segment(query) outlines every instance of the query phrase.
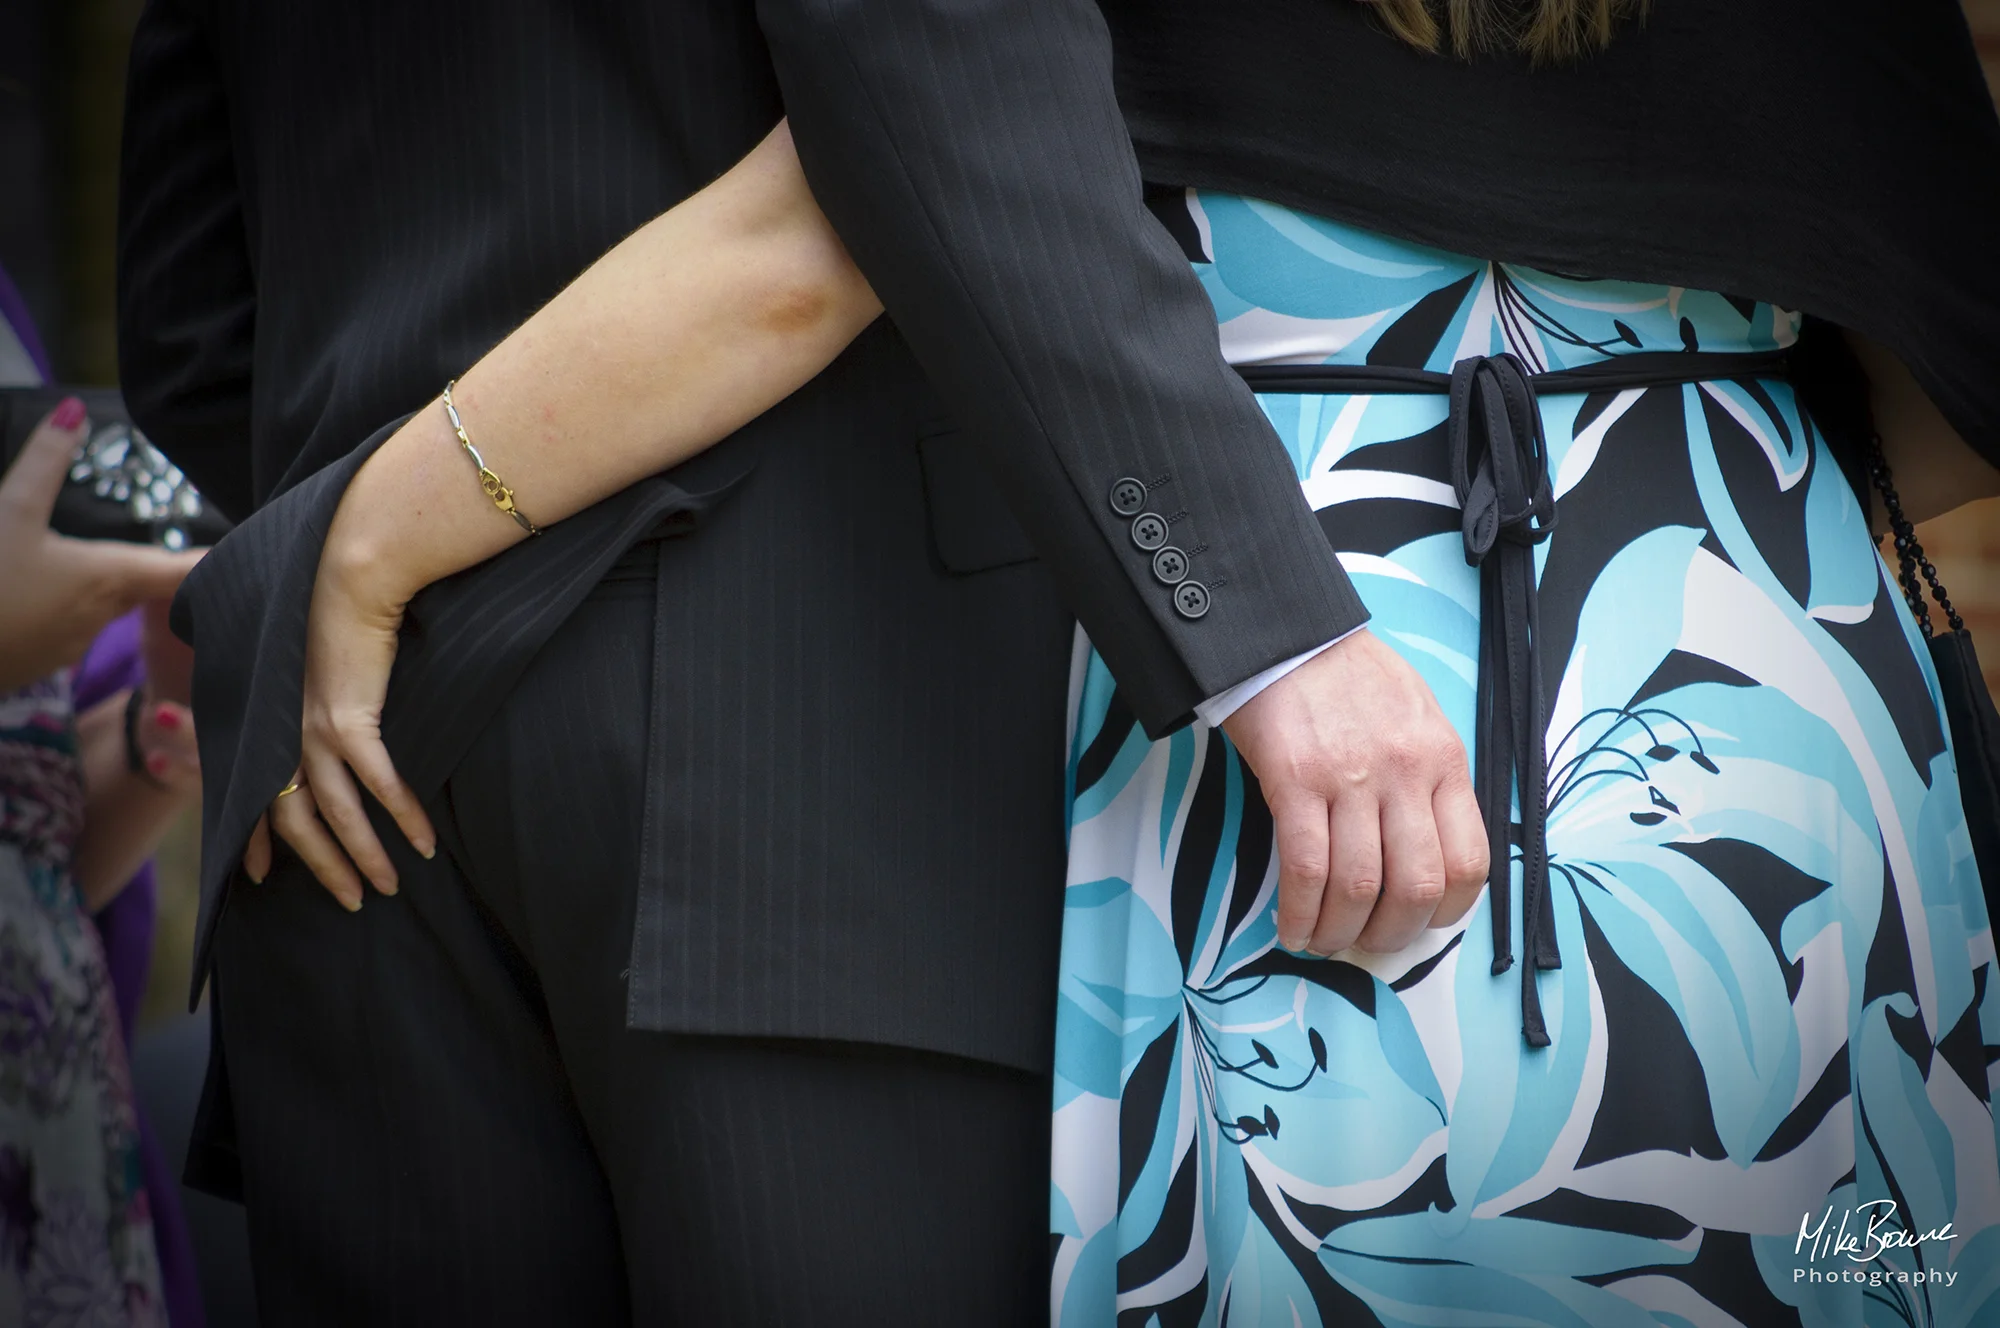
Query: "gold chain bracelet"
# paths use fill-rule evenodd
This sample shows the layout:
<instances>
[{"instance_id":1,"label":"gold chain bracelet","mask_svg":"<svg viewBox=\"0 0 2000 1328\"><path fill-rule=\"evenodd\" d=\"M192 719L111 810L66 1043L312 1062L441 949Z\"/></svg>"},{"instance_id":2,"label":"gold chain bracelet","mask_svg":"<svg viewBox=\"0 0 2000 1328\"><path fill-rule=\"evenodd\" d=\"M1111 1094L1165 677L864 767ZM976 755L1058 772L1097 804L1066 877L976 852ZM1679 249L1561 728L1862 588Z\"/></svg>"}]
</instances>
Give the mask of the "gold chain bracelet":
<instances>
[{"instance_id":1,"label":"gold chain bracelet","mask_svg":"<svg viewBox=\"0 0 2000 1328\"><path fill-rule=\"evenodd\" d=\"M500 477L487 467L465 428L454 403L452 393L457 380L450 380L442 392L442 402L450 424L462 448L476 466L481 489L501 512L509 516L529 535L537 535L541 532L534 522L515 505L513 491L501 481Z\"/></svg>"}]
</instances>

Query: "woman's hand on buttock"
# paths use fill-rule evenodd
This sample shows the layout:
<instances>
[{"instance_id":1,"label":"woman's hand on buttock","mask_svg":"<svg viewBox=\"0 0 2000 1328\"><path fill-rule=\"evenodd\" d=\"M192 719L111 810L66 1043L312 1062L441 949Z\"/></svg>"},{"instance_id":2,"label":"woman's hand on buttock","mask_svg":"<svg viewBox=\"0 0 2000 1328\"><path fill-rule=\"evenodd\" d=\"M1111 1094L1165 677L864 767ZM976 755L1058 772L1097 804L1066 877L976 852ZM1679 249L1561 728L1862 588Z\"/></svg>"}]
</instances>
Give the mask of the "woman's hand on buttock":
<instances>
[{"instance_id":1,"label":"woman's hand on buttock","mask_svg":"<svg viewBox=\"0 0 2000 1328\"><path fill-rule=\"evenodd\" d=\"M521 507L543 528L675 465L737 430L811 380L881 313L881 304L815 202L783 122L720 179L626 237L455 381L454 403L484 463L521 493ZM527 536L491 502L436 398L395 431L356 472L332 522L311 608L298 790L277 799L252 834L243 865L254 880L269 872L274 829L346 906L359 907L367 880L386 893L396 889L396 872L363 811L363 790L377 798L419 852L430 855L436 839L419 803L395 771L380 737L381 716L404 605L421 588L490 559Z\"/></svg>"},{"instance_id":2,"label":"woman's hand on buttock","mask_svg":"<svg viewBox=\"0 0 2000 1328\"><path fill-rule=\"evenodd\" d=\"M1226 731L1255 774L1274 819L1279 866L1278 939L1283 948L1326 956L1354 947L1370 953L1397 953L1428 927L1446 926L1462 918L1477 899L1488 873L1488 847L1463 744L1420 675L1392 649L1362 629L1265 689L1223 723Z\"/></svg>"},{"instance_id":3,"label":"woman's hand on buttock","mask_svg":"<svg viewBox=\"0 0 2000 1328\"><path fill-rule=\"evenodd\" d=\"M354 911L362 905L365 881L385 895L399 887L396 869L366 816L364 793L379 801L422 857L433 855L437 837L420 803L397 772L381 737L382 713L407 594L383 575L385 560L349 516L355 509L344 502L329 534L309 606L304 682L300 766L293 779L297 790L278 797L254 829L243 863L248 876L260 883L270 870L274 830L344 907Z\"/></svg>"}]
</instances>

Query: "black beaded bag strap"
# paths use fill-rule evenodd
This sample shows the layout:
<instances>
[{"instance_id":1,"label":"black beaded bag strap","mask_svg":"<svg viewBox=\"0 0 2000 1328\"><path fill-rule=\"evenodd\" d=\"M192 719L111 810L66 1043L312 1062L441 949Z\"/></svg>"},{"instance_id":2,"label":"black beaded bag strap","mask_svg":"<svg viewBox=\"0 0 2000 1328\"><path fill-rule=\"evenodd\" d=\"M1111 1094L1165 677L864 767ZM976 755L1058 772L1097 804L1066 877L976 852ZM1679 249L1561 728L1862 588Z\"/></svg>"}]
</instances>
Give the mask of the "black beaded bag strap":
<instances>
[{"instance_id":1,"label":"black beaded bag strap","mask_svg":"<svg viewBox=\"0 0 2000 1328\"><path fill-rule=\"evenodd\" d=\"M1915 622L1927 644L1954 753L1960 795L1978 873L1982 881L1990 917L2000 917L2000 716L1982 674L1970 634L1952 603L1901 504L1877 434L1871 432L1865 458L1869 479L1885 502L1898 563L1898 580ZM1945 629L1934 627L1925 591L1945 616Z\"/></svg>"}]
</instances>

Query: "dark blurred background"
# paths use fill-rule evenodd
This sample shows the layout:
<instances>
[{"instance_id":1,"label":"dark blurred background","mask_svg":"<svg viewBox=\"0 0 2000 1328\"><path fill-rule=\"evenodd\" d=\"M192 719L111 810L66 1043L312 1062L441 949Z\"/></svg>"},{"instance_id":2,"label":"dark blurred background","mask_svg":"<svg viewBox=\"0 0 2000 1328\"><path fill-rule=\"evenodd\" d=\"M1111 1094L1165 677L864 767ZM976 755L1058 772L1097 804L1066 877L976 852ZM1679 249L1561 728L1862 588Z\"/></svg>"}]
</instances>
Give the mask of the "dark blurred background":
<instances>
[{"instance_id":1,"label":"dark blurred background","mask_svg":"<svg viewBox=\"0 0 2000 1328\"><path fill-rule=\"evenodd\" d=\"M0 260L22 291L63 380L105 383L115 380L116 366L112 316L117 157L126 50L142 0L0 0Z\"/></svg>"}]
</instances>

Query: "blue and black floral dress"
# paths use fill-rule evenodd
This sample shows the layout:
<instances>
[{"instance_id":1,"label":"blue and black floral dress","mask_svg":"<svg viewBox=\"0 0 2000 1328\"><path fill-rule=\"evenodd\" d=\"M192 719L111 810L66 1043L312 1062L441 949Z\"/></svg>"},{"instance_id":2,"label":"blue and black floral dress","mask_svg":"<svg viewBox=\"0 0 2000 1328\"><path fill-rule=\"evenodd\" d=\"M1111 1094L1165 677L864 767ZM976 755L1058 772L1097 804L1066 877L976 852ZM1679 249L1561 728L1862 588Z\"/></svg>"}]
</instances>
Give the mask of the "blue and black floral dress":
<instances>
[{"instance_id":1,"label":"blue and black floral dress","mask_svg":"<svg viewBox=\"0 0 2000 1328\"><path fill-rule=\"evenodd\" d=\"M1523 934L1520 849L1500 920L1481 907L1398 955L1309 959L1275 949L1272 826L1252 775L1222 733L1201 724L1149 743L1087 640L1079 638L1073 676L1069 872L1059 1011L1052 1206L1054 1319L1063 1325L1633 1325L2000 1325L2000 1176L1992 1102L2000 1029L1993 947L1928 660L1841 470L1781 379L1717 380L1539 396L1556 524L1532 552L1539 610L1536 657L1546 707L1548 960L1528 982L1546 1047L1523 1037L1523 981L1496 950ZM1345 364L1448 372L1460 361L1510 352L1534 375L1652 351L1769 354L1796 339L1794 314L1719 294L1565 276L1441 253L1240 197L1187 193L1168 220L1195 256L1232 363ZM1443 395L1289 391L1259 395L1384 639L1414 665L1473 748L1483 589L1463 546Z\"/></svg>"}]
</instances>

